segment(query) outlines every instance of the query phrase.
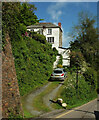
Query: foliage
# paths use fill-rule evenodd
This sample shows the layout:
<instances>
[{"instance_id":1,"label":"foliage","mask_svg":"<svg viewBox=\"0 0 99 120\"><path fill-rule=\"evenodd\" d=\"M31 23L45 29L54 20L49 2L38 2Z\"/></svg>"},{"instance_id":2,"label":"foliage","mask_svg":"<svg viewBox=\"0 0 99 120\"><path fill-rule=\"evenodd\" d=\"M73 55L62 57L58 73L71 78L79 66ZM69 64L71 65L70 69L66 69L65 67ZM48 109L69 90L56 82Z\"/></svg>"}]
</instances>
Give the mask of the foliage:
<instances>
[{"instance_id":1,"label":"foliage","mask_svg":"<svg viewBox=\"0 0 99 120\"><path fill-rule=\"evenodd\" d=\"M27 31L26 28L26 26L34 24L40 21L34 13L34 10L36 10L36 7L33 5L28 4L28 3L12 2L3 2L2 5L2 19L3 33L2 31L3 41L2 39L3 46L3 48L6 43L5 40L5 35L7 32L10 36L11 40L19 40L21 39L21 35L25 32Z\"/></svg>"},{"instance_id":2,"label":"foliage","mask_svg":"<svg viewBox=\"0 0 99 120\"><path fill-rule=\"evenodd\" d=\"M84 58L82 54L79 50L73 50L70 54L70 59L71 59L70 63L70 67L76 66L74 67L79 67L79 69L84 66L81 66L84 64L82 64L84 60Z\"/></svg>"},{"instance_id":3,"label":"foliage","mask_svg":"<svg viewBox=\"0 0 99 120\"><path fill-rule=\"evenodd\" d=\"M36 11L37 9L34 5L26 3L22 3L20 7L20 13L18 17L19 17L20 21L20 23L22 23L27 26L32 25L30 24L34 24L40 21L38 19L37 17L34 13L35 9Z\"/></svg>"},{"instance_id":4,"label":"foliage","mask_svg":"<svg viewBox=\"0 0 99 120\"><path fill-rule=\"evenodd\" d=\"M63 99L67 104L69 107L75 105L77 105L79 103L83 103L85 101L89 101L95 98L96 96L96 91L92 88L90 84L89 85L87 81L85 81L85 80L83 76L84 75L79 74L79 79L78 92L75 87L76 87L76 75L73 71L72 75L68 73L68 77L66 82L64 83L66 87L64 88L61 94L61 95Z\"/></svg>"},{"instance_id":5,"label":"foliage","mask_svg":"<svg viewBox=\"0 0 99 120\"><path fill-rule=\"evenodd\" d=\"M60 63L59 65L58 63L57 68L63 68L63 67Z\"/></svg>"},{"instance_id":6,"label":"foliage","mask_svg":"<svg viewBox=\"0 0 99 120\"><path fill-rule=\"evenodd\" d=\"M45 36L40 34L37 34L33 32L31 32L31 37L35 39L36 41L40 41L41 43L46 44L47 41L46 40Z\"/></svg>"},{"instance_id":7,"label":"foliage","mask_svg":"<svg viewBox=\"0 0 99 120\"><path fill-rule=\"evenodd\" d=\"M54 52L53 50L49 44L49 43L44 44L41 42L40 44L40 40L38 41L37 41L34 39L29 37L25 37L25 35L20 41L16 41L12 42L13 52L15 59L15 64L16 68L17 76L18 79L20 92L22 96L26 94L34 88L38 86L39 85L44 84L50 78L50 74L52 73L53 66L52 68L56 55L55 57Z\"/></svg>"},{"instance_id":8,"label":"foliage","mask_svg":"<svg viewBox=\"0 0 99 120\"><path fill-rule=\"evenodd\" d=\"M20 93L22 96L26 94L32 90L34 88L40 85L46 83L49 78L53 68L53 63L56 59L56 52L54 52L51 45L47 43L45 37L42 35L34 33L28 33L26 27L30 25L34 24L40 21L42 19L38 20L38 19L34 12L37 8L33 5L26 3L14 2L3 2L2 6L2 10L3 32L3 47L4 47L6 43L5 38L6 34L9 34L12 46L13 53L15 60L15 64L18 82L19 84Z\"/></svg>"},{"instance_id":9,"label":"foliage","mask_svg":"<svg viewBox=\"0 0 99 120\"><path fill-rule=\"evenodd\" d=\"M86 13L81 12L79 15L79 20L78 24L73 27L72 37L74 40L75 41L70 43L70 48L71 52L70 54L71 62L70 60L71 66L71 67L75 67L74 66L78 69L78 68L84 72L84 76L86 81L88 81L86 84L90 84L88 83L89 81L90 83L92 88L96 89L96 83L97 85L96 76L96 70L98 70L98 67L97 67L99 63L98 60L98 55L97 50L98 52L99 41L96 39L98 39L97 28L95 28L95 24L96 20L95 17L91 16L88 13L84 12ZM87 67L90 66L90 68Z\"/></svg>"},{"instance_id":10,"label":"foliage","mask_svg":"<svg viewBox=\"0 0 99 120\"><path fill-rule=\"evenodd\" d=\"M73 28L73 32L71 34L74 40L74 42L71 42L70 45L71 52L74 51L76 52L78 49L82 55L87 63L88 63L93 67L96 69L98 61L97 48L98 50L99 43L97 39L98 39L97 28L94 27L96 21L95 17L91 16L88 13L84 12L86 13L81 12L80 14L79 12L79 21L78 25L74 26Z\"/></svg>"},{"instance_id":11,"label":"foliage","mask_svg":"<svg viewBox=\"0 0 99 120\"><path fill-rule=\"evenodd\" d=\"M63 62L62 59L63 59L61 54L56 54L59 56L60 56L57 66L57 68L63 68L62 63Z\"/></svg>"},{"instance_id":12,"label":"foliage","mask_svg":"<svg viewBox=\"0 0 99 120\"><path fill-rule=\"evenodd\" d=\"M58 62L58 66L60 63L62 66L63 59L62 61L63 58L61 54L57 54L61 57L60 58Z\"/></svg>"},{"instance_id":13,"label":"foliage","mask_svg":"<svg viewBox=\"0 0 99 120\"><path fill-rule=\"evenodd\" d=\"M56 55L58 55L58 52L56 48L54 47L53 46L53 50Z\"/></svg>"},{"instance_id":14,"label":"foliage","mask_svg":"<svg viewBox=\"0 0 99 120\"><path fill-rule=\"evenodd\" d=\"M87 67L87 69L83 74L85 78L85 81L89 82L87 83L91 85L94 90L97 86L97 72L93 69L89 67L88 69Z\"/></svg>"}]
</instances>

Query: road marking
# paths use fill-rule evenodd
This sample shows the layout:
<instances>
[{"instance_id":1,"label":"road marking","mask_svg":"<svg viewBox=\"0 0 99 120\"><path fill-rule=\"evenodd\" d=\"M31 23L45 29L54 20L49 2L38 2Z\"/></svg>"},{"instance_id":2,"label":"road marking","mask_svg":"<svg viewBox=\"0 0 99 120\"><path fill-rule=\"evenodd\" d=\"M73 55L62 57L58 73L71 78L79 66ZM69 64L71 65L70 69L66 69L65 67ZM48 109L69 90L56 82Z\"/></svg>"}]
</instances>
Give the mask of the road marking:
<instances>
[{"instance_id":1,"label":"road marking","mask_svg":"<svg viewBox=\"0 0 99 120\"><path fill-rule=\"evenodd\" d=\"M92 102L96 100L96 99L93 100L79 107L75 108L74 109L62 114L54 118L59 118L63 116L72 112L86 105L91 103Z\"/></svg>"}]
</instances>

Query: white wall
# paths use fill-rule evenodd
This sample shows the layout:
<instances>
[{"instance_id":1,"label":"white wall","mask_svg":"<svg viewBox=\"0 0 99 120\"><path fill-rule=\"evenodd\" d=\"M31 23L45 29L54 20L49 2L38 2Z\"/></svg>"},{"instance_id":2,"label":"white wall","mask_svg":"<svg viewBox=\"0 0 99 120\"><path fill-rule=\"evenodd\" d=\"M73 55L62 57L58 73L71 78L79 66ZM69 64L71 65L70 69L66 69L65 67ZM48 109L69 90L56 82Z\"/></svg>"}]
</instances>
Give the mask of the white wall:
<instances>
[{"instance_id":1,"label":"white wall","mask_svg":"<svg viewBox=\"0 0 99 120\"><path fill-rule=\"evenodd\" d=\"M63 58L63 64L61 65L65 66L69 66L70 64L70 57L69 56L70 50L62 49L63 48L58 48L59 55L60 54L61 54Z\"/></svg>"},{"instance_id":2,"label":"white wall","mask_svg":"<svg viewBox=\"0 0 99 120\"><path fill-rule=\"evenodd\" d=\"M43 34L46 38L47 41L47 37L54 37L54 43L52 45L52 49L54 47L58 48L59 46L59 28L51 28L52 30L52 34L50 34L52 35L48 34L48 29L51 29L49 28L44 28L43 30ZM35 32L39 31L40 28L35 28L34 31ZM29 29L27 30L32 31L34 29Z\"/></svg>"},{"instance_id":3,"label":"white wall","mask_svg":"<svg viewBox=\"0 0 99 120\"><path fill-rule=\"evenodd\" d=\"M59 28L53 28L52 31L52 35L54 38L54 44L52 44L52 48L55 47L56 47L56 50L59 46Z\"/></svg>"},{"instance_id":4,"label":"white wall","mask_svg":"<svg viewBox=\"0 0 99 120\"><path fill-rule=\"evenodd\" d=\"M46 28L46 30L45 28L43 33L46 37L46 41L48 37L54 37L54 43L52 45L52 49L54 47L58 48L59 46L59 28L51 28L52 30L52 34L50 34L52 35L48 34L48 28Z\"/></svg>"},{"instance_id":5,"label":"white wall","mask_svg":"<svg viewBox=\"0 0 99 120\"><path fill-rule=\"evenodd\" d=\"M63 64L61 65L66 66L70 66L70 60L64 60L63 58Z\"/></svg>"}]
</instances>

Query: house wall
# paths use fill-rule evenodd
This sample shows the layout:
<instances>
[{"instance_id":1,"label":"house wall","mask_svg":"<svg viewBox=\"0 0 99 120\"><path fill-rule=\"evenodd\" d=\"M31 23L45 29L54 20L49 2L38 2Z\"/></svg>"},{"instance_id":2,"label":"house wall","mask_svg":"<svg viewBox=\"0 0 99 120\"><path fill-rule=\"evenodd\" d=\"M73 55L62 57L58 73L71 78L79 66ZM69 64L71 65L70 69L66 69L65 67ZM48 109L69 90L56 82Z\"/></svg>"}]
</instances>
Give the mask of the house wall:
<instances>
[{"instance_id":1,"label":"house wall","mask_svg":"<svg viewBox=\"0 0 99 120\"><path fill-rule=\"evenodd\" d=\"M59 48L58 49L59 54L61 54L63 58L63 64L61 65L65 66L69 66L70 64L70 57L69 56L70 50Z\"/></svg>"},{"instance_id":2,"label":"house wall","mask_svg":"<svg viewBox=\"0 0 99 120\"><path fill-rule=\"evenodd\" d=\"M59 46L59 28L52 28L52 35L50 35L46 34L46 40L48 36L49 37L54 37L54 43L52 44L52 48L55 47L56 47L57 50ZM48 30L47 28L47 32L48 34Z\"/></svg>"},{"instance_id":3,"label":"house wall","mask_svg":"<svg viewBox=\"0 0 99 120\"><path fill-rule=\"evenodd\" d=\"M34 30L34 32L37 32L41 29L43 30L43 34L46 38L46 41L48 37L54 37L54 43L52 44L52 48L55 47L56 47L57 50L59 46L59 39L61 39L63 39L58 36L62 33L60 33L60 29L58 28L42 28L44 29L41 28L34 28L36 29L32 28L30 29L26 29L30 31ZM48 34L48 29L52 29L52 34ZM62 45L62 40L61 41L61 47ZM62 36L62 35L61 34L61 36Z\"/></svg>"},{"instance_id":4,"label":"house wall","mask_svg":"<svg viewBox=\"0 0 99 120\"><path fill-rule=\"evenodd\" d=\"M70 66L70 59L65 60L67 59L63 59L63 64L61 65L66 66Z\"/></svg>"}]
</instances>

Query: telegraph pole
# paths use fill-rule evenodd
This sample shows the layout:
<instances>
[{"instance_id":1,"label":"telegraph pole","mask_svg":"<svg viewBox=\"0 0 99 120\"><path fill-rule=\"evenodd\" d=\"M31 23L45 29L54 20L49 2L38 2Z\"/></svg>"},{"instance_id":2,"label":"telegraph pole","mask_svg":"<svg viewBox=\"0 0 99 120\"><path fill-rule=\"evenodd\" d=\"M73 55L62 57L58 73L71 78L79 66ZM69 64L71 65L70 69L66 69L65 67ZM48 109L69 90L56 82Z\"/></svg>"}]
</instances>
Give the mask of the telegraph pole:
<instances>
[{"instance_id":1,"label":"telegraph pole","mask_svg":"<svg viewBox=\"0 0 99 120\"><path fill-rule=\"evenodd\" d=\"M78 54L76 57L76 91L78 94Z\"/></svg>"}]
</instances>

